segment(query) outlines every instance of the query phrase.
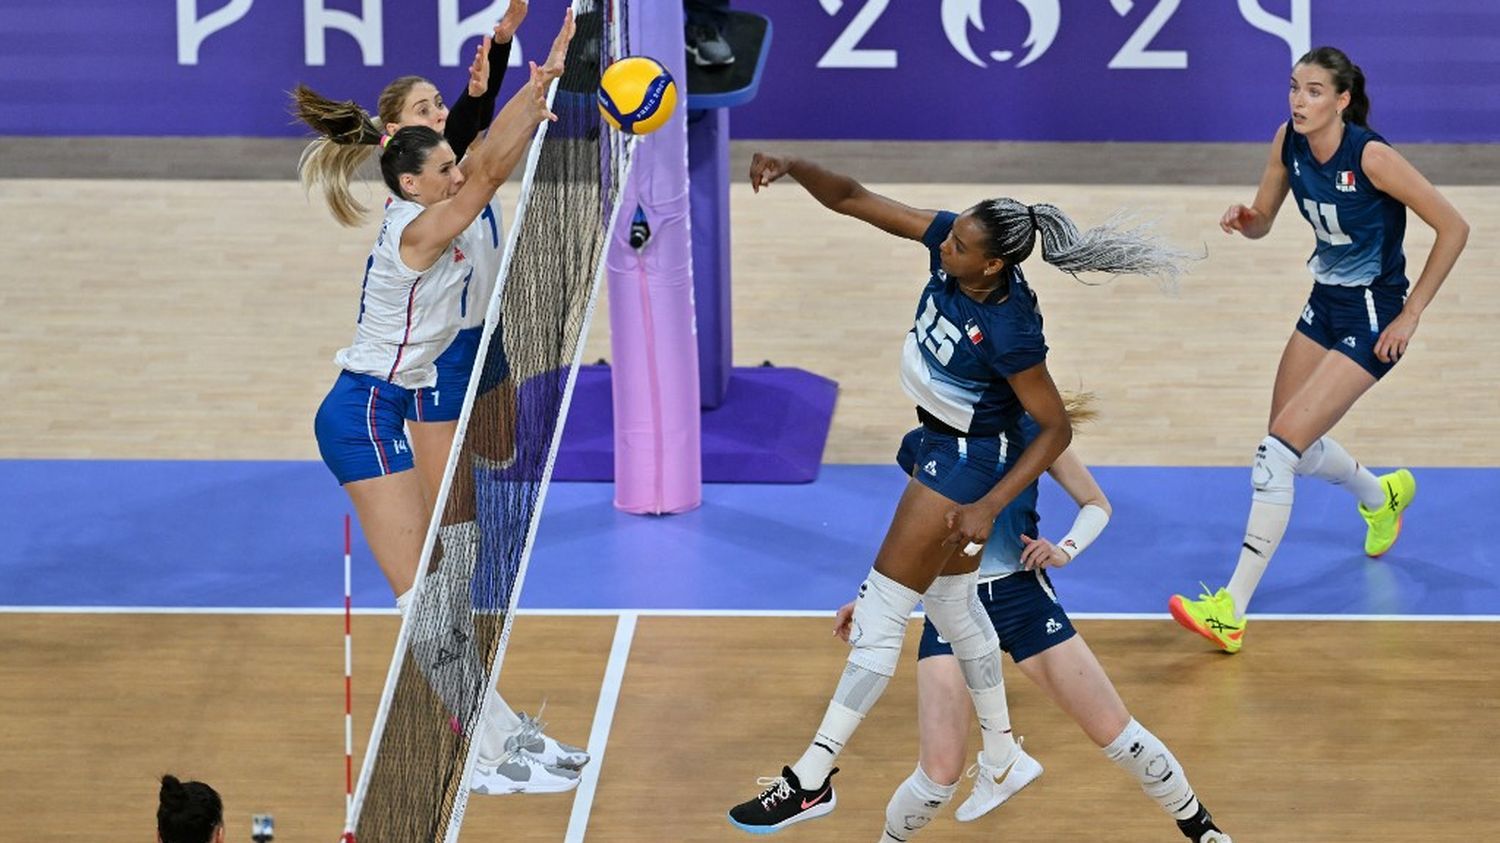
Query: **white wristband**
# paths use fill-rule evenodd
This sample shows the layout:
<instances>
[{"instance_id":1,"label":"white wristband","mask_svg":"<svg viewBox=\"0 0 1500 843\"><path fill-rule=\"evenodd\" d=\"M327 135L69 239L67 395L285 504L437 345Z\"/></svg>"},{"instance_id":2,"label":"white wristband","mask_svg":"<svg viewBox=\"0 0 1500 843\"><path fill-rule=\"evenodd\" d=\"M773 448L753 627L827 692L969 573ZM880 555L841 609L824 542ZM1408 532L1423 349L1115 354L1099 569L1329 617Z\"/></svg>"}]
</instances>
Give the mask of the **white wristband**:
<instances>
[{"instance_id":1,"label":"white wristband","mask_svg":"<svg viewBox=\"0 0 1500 843\"><path fill-rule=\"evenodd\" d=\"M1066 554L1070 560L1075 558L1085 550L1102 532L1109 520L1109 515L1105 510L1093 503L1081 507L1069 533L1055 545Z\"/></svg>"}]
</instances>

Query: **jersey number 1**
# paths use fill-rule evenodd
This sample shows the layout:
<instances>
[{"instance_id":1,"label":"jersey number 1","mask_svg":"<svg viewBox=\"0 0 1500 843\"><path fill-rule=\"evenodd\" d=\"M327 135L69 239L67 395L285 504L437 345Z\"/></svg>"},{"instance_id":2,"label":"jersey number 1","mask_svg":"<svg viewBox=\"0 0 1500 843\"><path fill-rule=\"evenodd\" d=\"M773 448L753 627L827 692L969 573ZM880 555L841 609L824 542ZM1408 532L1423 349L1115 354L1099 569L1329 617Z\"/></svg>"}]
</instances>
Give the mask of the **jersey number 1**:
<instances>
[{"instance_id":1,"label":"jersey number 1","mask_svg":"<svg viewBox=\"0 0 1500 843\"><path fill-rule=\"evenodd\" d=\"M1308 219L1314 228L1317 239L1335 246L1352 244L1352 239L1341 230L1338 218L1337 207L1329 202L1320 204L1309 198L1302 201Z\"/></svg>"}]
</instances>

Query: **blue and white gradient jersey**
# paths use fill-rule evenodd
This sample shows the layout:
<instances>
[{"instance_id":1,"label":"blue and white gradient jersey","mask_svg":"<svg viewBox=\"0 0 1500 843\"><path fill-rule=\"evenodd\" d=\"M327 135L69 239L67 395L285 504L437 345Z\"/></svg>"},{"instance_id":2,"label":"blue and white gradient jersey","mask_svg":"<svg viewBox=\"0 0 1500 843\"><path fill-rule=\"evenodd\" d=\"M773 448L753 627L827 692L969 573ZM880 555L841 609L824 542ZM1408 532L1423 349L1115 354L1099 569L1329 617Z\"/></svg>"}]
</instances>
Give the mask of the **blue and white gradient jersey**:
<instances>
[{"instance_id":1,"label":"blue and white gradient jersey","mask_svg":"<svg viewBox=\"0 0 1500 843\"><path fill-rule=\"evenodd\" d=\"M1370 141L1386 142L1376 132L1354 124L1346 124L1341 144L1330 160L1321 165L1313 156L1308 141L1287 122L1281 155L1299 211L1312 225L1318 242L1307 264L1316 283L1336 286L1385 288L1404 293L1408 286L1403 245L1407 210L1402 203L1377 189L1367 178L1361 165L1363 151Z\"/></svg>"},{"instance_id":2,"label":"blue and white gradient jersey","mask_svg":"<svg viewBox=\"0 0 1500 843\"><path fill-rule=\"evenodd\" d=\"M1017 266L1004 269L1007 283L982 303L969 298L941 269L939 247L949 233L958 214L939 211L921 241L929 249L931 276L919 300L914 327L906 334L900 375L903 389L923 409L947 425L974 436L992 436L1013 428L1024 410L1006 378L1043 363L1047 352L1038 303Z\"/></svg>"},{"instance_id":3,"label":"blue and white gradient jersey","mask_svg":"<svg viewBox=\"0 0 1500 843\"><path fill-rule=\"evenodd\" d=\"M405 229L424 209L420 204L396 198L387 205L378 240L367 261L354 340L352 344L336 353L335 362L347 371L374 376L406 389L429 388L437 382L434 362L459 331L461 292L470 281L476 267L463 248L478 237L479 227L489 225L484 219L476 219L430 267L419 273L406 265L400 255L400 241Z\"/></svg>"},{"instance_id":4,"label":"blue and white gradient jersey","mask_svg":"<svg viewBox=\"0 0 1500 843\"><path fill-rule=\"evenodd\" d=\"M504 251L504 228L500 201L497 197L492 199L476 221L456 241L467 256L472 260L473 276L460 290L460 328L467 329L481 326L484 322Z\"/></svg>"}]
</instances>

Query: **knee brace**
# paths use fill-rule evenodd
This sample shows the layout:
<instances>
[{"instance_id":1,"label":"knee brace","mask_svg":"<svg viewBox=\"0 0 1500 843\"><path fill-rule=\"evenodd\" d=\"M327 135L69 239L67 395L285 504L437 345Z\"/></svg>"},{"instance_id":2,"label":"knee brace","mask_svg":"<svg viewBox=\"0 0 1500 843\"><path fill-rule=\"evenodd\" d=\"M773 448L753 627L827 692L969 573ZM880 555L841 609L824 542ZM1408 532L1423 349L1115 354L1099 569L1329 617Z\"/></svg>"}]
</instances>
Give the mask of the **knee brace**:
<instances>
[{"instance_id":1,"label":"knee brace","mask_svg":"<svg viewBox=\"0 0 1500 843\"><path fill-rule=\"evenodd\" d=\"M1258 446L1252 466L1252 483L1255 501L1290 507L1293 501L1294 481L1302 455L1275 435L1267 435Z\"/></svg>"},{"instance_id":2,"label":"knee brace","mask_svg":"<svg viewBox=\"0 0 1500 843\"><path fill-rule=\"evenodd\" d=\"M855 604L849 640L852 650L849 659L850 663L887 678L893 676L898 663L907 622L920 597L916 592L873 570L860 588Z\"/></svg>"},{"instance_id":3,"label":"knee brace","mask_svg":"<svg viewBox=\"0 0 1500 843\"><path fill-rule=\"evenodd\" d=\"M998 642L998 636L978 596L977 589L977 571L966 574L938 577L923 597L926 613L936 629L951 644L955 656L962 661L973 659L993 651Z\"/></svg>"}]
</instances>

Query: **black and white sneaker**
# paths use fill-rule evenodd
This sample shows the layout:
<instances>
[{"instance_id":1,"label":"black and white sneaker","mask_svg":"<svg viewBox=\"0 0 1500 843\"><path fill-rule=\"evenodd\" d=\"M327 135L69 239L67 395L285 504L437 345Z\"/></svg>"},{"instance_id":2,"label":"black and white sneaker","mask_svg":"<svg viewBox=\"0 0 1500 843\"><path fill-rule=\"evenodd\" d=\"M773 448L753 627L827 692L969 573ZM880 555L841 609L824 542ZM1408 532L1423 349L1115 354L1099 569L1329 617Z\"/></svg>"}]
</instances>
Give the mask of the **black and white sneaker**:
<instances>
[{"instance_id":1,"label":"black and white sneaker","mask_svg":"<svg viewBox=\"0 0 1500 843\"><path fill-rule=\"evenodd\" d=\"M765 788L758 796L734 807L728 813L729 821L740 829L753 834L770 834L796 823L826 815L836 807L836 798L831 783L832 776L839 771L835 767L818 790L803 790L791 768L785 766L780 777L758 779L758 784Z\"/></svg>"},{"instance_id":2,"label":"black and white sneaker","mask_svg":"<svg viewBox=\"0 0 1500 843\"><path fill-rule=\"evenodd\" d=\"M1208 811L1200 802L1198 812L1189 819L1176 821L1181 832L1194 843L1232 843L1230 836L1222 831L1217 827Z\"/></svg>"},{"instance_id":3,"label":"black and white sneaker","mask_svg":"<svg viewBox=\"0 0 1500 843\"><path fill-rule=\"evenodd\" d=\"M693 57L695 64L701 67L718 67L732 65L736 59L732 49L721 33L713 27L699 24L687 24L685 32L685 42L687 53Z\"/></svg>"}]
</instances>

